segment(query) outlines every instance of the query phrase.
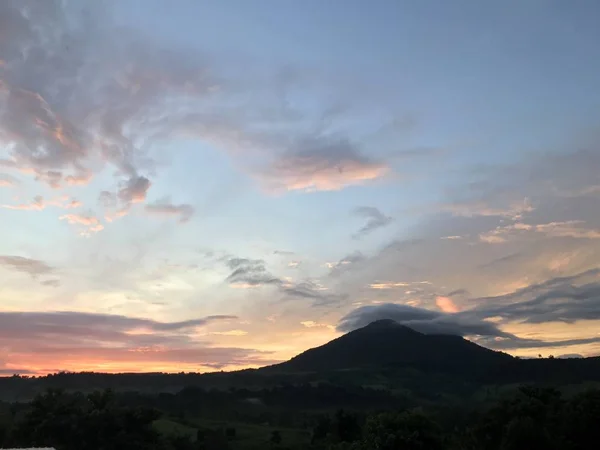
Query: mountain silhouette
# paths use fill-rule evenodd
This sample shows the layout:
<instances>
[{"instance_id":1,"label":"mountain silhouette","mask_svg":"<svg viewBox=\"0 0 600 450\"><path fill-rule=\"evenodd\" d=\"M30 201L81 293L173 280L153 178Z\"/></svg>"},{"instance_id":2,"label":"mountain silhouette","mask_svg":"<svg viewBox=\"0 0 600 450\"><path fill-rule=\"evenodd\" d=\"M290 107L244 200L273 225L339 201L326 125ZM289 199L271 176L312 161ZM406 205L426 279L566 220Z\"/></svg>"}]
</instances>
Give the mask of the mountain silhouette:
<instances>
[{"instance_id":1,"label":"mountain silhouette","mask_svg":"<svg viewBox=\"0 0 600 450\"><path fill-rule=\"evenodd\" d=\"M426 369L459 371L474 367L480 367L511 361L514 357L482 347L459 336L449 335L430 335L421 333L392 320L378 320L362 328L350 332L324 345L306 351L285 362L269 367L269 371L290 372L315 372L335 370L395 367L404 366Z\"/></svg>"}]
</instances>

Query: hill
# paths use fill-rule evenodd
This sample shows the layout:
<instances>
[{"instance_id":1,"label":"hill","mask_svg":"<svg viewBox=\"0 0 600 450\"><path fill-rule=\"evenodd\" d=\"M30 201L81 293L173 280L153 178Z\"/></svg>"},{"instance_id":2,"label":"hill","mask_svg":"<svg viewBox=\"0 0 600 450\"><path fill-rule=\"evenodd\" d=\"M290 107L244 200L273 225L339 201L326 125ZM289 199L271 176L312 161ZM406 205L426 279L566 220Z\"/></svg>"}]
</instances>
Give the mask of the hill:
<instances>
[{"instance_id":1,"label":"hill","mask_svg":"<svg viewBox=\"0 0 600 450\"><path fill-rule=\"evenodd\" d=\"M308 350L286 362L262 369L271 372L314 372L349 369L377 369L408 366L416 368L443 371L457 371L509 362L515 358L510 355L485 348L458 336L448 335L426 335L391 320L378 320L364 327L348 333L322 346Z\"/></svg>"}]
</instances>

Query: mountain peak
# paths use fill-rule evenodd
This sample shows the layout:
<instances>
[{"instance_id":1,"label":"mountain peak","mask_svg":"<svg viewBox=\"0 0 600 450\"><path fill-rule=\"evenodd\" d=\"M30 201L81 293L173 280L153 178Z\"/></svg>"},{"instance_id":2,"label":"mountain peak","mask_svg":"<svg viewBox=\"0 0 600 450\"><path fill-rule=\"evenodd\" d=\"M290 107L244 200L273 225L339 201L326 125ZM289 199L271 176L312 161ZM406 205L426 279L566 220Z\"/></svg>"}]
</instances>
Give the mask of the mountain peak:
<instances>
[{"instance_id":1,"label":"mountain peak","mask_svg":"<svg viewBox=\"0 0 600 450\"><path fill-rule=\"evenodd\" d=\"M387 367L392 366L433 367L464 370L465 366L472 367L480 364L504 360L510 356L490 350L463 339L440 335L427 335L414 330L407 326L390 319L375 320L364 327L350 332L322 346L308 350L286 362L276 365L279 370L310 371Z\"/></svg>"}]
</instances>

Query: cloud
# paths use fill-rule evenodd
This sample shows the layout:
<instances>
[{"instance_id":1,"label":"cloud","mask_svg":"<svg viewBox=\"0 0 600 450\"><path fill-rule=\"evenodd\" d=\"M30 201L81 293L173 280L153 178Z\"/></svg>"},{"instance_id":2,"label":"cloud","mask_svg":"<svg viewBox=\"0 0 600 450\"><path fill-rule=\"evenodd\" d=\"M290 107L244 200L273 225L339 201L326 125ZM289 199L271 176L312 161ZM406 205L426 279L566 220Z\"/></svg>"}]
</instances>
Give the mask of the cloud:
<instances>
[{"instance_id":1,"label":"cloud","mask_svg":"<svg viewBox=\"0 0 600 450\"><path fill-rule=\"evenodd\" d=\"M257 178L263 187L274 192L337 190L383 178L391 170L386 162L364 154L355 143L369 145L369 130L358 136L354 126L339 120L344 115L337 99L327 102L318 112L292 105L286 97L319 94L320 85L304 82L296 67L286 72L297 74L291 77L275 73L256 78L243 69L238 77L221 71L209 56L200 50L164 48L136 28L119 25L109 4L89 2L80 5L51 0L42 3L5 2L1 7L3 37L0 48L3 57L0 75L0 143L7 149L4 166L30 175L54 189L88 184L109 165L116 179L115 187L108 190L120 204L113 206L123 214L134 204L144 202L159 167L152 155L166 140L183 136L208 143L226 152L243 171ZM330 97L334 88L322 80ZM365 124L360 116L355 122Z\"/></svg>"},{"instance_id":2,"label":"cloud","mask_svg":"<svg viewBox=\"0 0 600 450\"><path fill-rule=\"evenodd\" d=\"M306 192L339 190L352 185L358 185L381 178L388 173L389 167L384 163L361 154L355 146L344 140L324 139L311 138L303 140L275 159L269 166L258 173L259 178L268 190L276 192L301 190Z\"/></svg>"},{"instance_id":3,"label":"cloud","mask_svg":"<svg viewBox=\"0 0 600 450\"><path fill-rule=\"evenodd\" d=\"M19 184L19 181L14 177L10 175L6 174L0 173L0 187L13 187Z\"/></svg>"},{"instance_id":4,"label":"cloud","mask_svg":"<svg viewBox=\"0 0 600 450\"><path fill-rule=\"evenodd\" d=\"M123 182L117 194L118 199L122 201L124 205L128 206L133 203L140 203L145 201L149 189L151 185L151 183L149 179L143 176L133 176L124 182Z\"/></svg>"},{"instance_id":5,"label":"cloud","mask_svg":"<svg viewBox=\"0 0 600 450\"><path fill-rule=\"evenodd\" d=\"M551 322L573 323L584 320L600 320L600 269L594 269L576 275L564 277L556 277L537 284L533 284L505 295L477 299L476 302L479 306L471 310L471 314L481 317L499 317L505 322L518 322L536 324Z\"/></svg>"},{"instance_id":6,"label":"cloud","mask_svg":"<svg viewBox=\"0 0 600 450\"><path fill-rule=\"evenodd\" d=\"M56 207L62 209L73 209L81 207L82 203L75 199L71 199L67 196L62 196L56 199L46 200L41 196L36 196L30 203L26 203L14 205L2 205L2 208L7 209L29 211L42 211L49 207Z\"/></svg>"},{"instance_id":7,"label":"cloud","mask_svg":"<svg viewBox=\"0 0 600 450\"><path fill-rule=\"evenodd\" d=\"M164 216L173 216L178 217L180 223L188 222L194 214L194 208L188 204L173 204L166 200L146 205L145 208L146 212L153 215Z\"/></svg>"},{"instance_id":8,"label":"cloud","mask_svg":"<svg viewBox=\"0 0 600 450\"><path fill-rule=\"evenodd\" d=\"M527 324L540 324L561 322L569 324L600 320L600 269L592 269L573 275L552 278L540 283L531 284L503 295L470 299L468 303L477 306L464 310L451 299L451 295L445 296L437 295L434 301L439 311L392 303L364 306L349 313L338 322L338 330L345 331L358 328L378 319L392 319L425 333L441 334L452 334L475 337L475 340L487 346L498 349L526 349L582 345L600 342L600 338L595 336L556 340L523 338L503 331L500 327L516 323Z\"/></svg>"},{"instance_id":9,"label":"cloud","mask_svg":"<svg viewBox=\"0 0 600 450\"><path fill-rule=\"evenodd\" d=\"M213 332L209 333L212 335L233 336L244 336L248 334L248 332L243 330L236 329L232 330L225 331Z\"/></svg>"},{"instance_id":10,"label":"cloud","mask_svg":"<svg viewBox=\"0 0 600 450\"><path fill-rule=\"evenodd\" d=\"M385 215L379 210L374 207L370 207L365 206L354 209L354 214L366 219L366 223L354 236L355 238L359 238L379 228L385 227L390 224L393 220L393 218Z\"/></svg>"},{"instance_id":11,"label":"cloud","mask_svg":"<svg viewBox=\"0 0 600 450\"><path fill-rule=\"evenodd\" d=\"M40 3L4 2L0 8L3 33L0 49L4 62L0 76L0 141L7 150L4 166L30 175L53 188L88 184L107 163L113 166L118 181L117 198L124 207L144 200L151 183L147 175L153 171L154 165L146 150L151 137L173 128L173 124L164 118L165 112L203 99L213 84L201 60L183 52L162 49L132 29L119 27L113 22L109 5L87 2L83 5L70 5L57 0Z\"/></svg>"},{"instance_id":12,"label":"cloud","mask_svg":"<svg viewBox=\"0 0 600 450\"><path fill-rule=\"evenodd\" d=\"M444 313L456 313L460 311L459 307L450 297L446 296L436 296L435 302L437 307Z\"/></svg>"},{"instance_id":13,"label":"cloud","mask_svg":"<svg viewBox=\"0 0 600 450\"><path fill-rule=\"evenodd\" d=\"M313 306L319 307L326 306L330 306L338 304L346 299L348 295L329 292L328 288L318 283L311 280L304 280L304 281L293 283L287 283L281 286L281 292L288 296L313 300Z\"/></svg>"},{"instance_id":14,"label":"cloud","mask_svg":"<svg viewBox=\"0 0 600 450\"><path fill-rule=\"evenodd\" d=\"M286 298L296 298L312 300L312 306L324 306L338 303L348 296L341 294L328 292L328 288L313 280L309 279L298 281L294 281L278 277L268 271L264 260L260 259L252 259L236 257L228 257L225 261L226 266L233 271L225 278L232 288L249 289L265 286L273 286Z\"/></svg>"},{"instance_id":15,"label":"cloud","mask_svg":"<svg viewBox=\"0 0 600 450\"><path fill-rule=\"evenodd\" d=\"M469 337L485 346L499 350L506 350L571 346L588 344L600 342L600 337L596 337L573 339L565 339L556 341L522 338L513 334L502 331L495 323L488 322L468 312L449 314L406 305L387 303L389 304L374 305L359 307L340 319L336 328L342 332L346 332L363 327L376 320L387 319L394 320L415 330L427 334L443 334Z\"/></svg>"},{"instance_id":16,"label":"cloud","mask_svg":"<svg viewBox=\"0 0 600 450\"><path fill-rule=\"evenodd\" d=\"M372 289L384 290L403 287L407 287L410 286L410 283L404 282L381 282L377 283L372 283L368 285Z\"/></svg>"},{"instance_id":17,"label":"cloud","mask_svg":"<svg viewBox=\"0 0 600 450\"><path fill-rule=\"evenodd\" d=\"M153 320L117 315L70 312L0 312L0 346L9 350L10 359L5 362L37 372L56 368L71 370L92 370L102 367L126 368L140 371L147 367L165 367L172 372L183 366L191 370L240 366L244 367L270 363L267 353L249 349L216 347L206 342L198 341L195 337L195 329L215 323L236 320L234 316L218 315L178 322L160 322Z\"/></svg>"},{"instance_id":18,"label":"cloud","mask_svg":"<svg viewBox=\"0 0 600 450\"><path fill-rule=\"evenodd\" d=\"M304 321L300 322L304 327L309 328L327 328L335 331L335 327L331 325L319 323L311 320L307 321Z\"/></svg>"},{"instance_id":19,"label":"cloud","mask_svg":"<svg viewBox=\"0 0 600 450\"><path fill-rule=\"evenodd\" d=\"M265 262L263 260L255 259L250 259L233 257L227 260L226 264L232 271L226 279L226 281L233 285L251 286L274 285L278 285L282 283L281 279L272 275L267 271Z\"/></svg>"},{"instance_id":20,"label":"cloud","mask_svg":"<svg viewBox=\"0 0 600 450\"><path fill-rule=\"evenodd\" d=\"M104 227L98 218L92 215L78 214L66 214L59 217L59 220L64 220L73 225L77 225L83 228L82 235L89 235L92 233L96 233L104 229Z\"/></svg>"},{"instance_id":21,"label":"cloud","mask_svg":"<svg viewBox=\"0 0 600 450\"><path fill-rule=\"evenodd\" d=\"M352 253L347 255L336 263L329 262L325 265L330 269L329 276L334 277L342 275L345 271L352 270L356 266L366 262L368 258L364 254L359 251L356 251Z\"/></svg>"},{"instance_id":22,"label":"cloud","mask_svg":"<svg viewBox=\"0 0 600 450\"><path fill-rule=\"evenodd\" d=\"M510 201L507 205L499 206L493 206L490 201L480 200L476 200L464 202L459 202L441 205L439 209L444 212L448 212L454 215L467 217L484 216L492 216L505 217L514 220L522 218L524 214L534 211L529 199L527 198L519 201ZM504 203L503 199L499 200ZM494 202L498 201L496 198Z\"/></svg>"},{"instance_id":23,"label":"cloud","mask_svg":"<svg viewBox=\"0 0 600 450\"><path fill-rule=\"evenodd\" d=\"M338 331L346 332L363 327L374 321L382 319L391 319L426 334L449 334L463 336L473 335L499 337L511 337L508 333L503 332L494 324L456 314L449 314L406 305L388 303L386 304L359 307L339 320L337 327Z\"/></svg>"},{"instance_id":24,"label":"cloud","mask_svg":"<svg viewBox=\"0 0 600 450\"><path fill-rule=\"evenodd\" d=\"M583 227L586 222L579 220L569 220L571 221L554 222L539 224L530 224L519 222L506 226L501 226L497 227L493 230L480 234L479 239L483 242L494 244L507 242L509 239L513 239L528 233L536 233L544 235L548 237L580 239L600 239L600 229L591 229Z\"/></svg>"},{"instance_id":25,"label":"cloud","mask_svg":"<svg viewBox=\"0 0 600 450\"><path fill-rule=\"evenodd\" d=\"M385 290L399 288L405 288L409 287L413 288L417 285L431 285L432 283L428 281L413 281L409 282L379 282L368 284L369 288L379 290Z\"/></svg>"},{"instance_id":26,"label":"cloud","mask_svg":"<svg viewBox=\"0 0 600 450\"><path fill-rule=\"evenodd\" d=\"M2 266L12 270L30 275L34 279L41 275L45 275L54 272L55 268L40 260L20 256L10 255L0 255L0 266Z\"/></svg>"}]
</instances>

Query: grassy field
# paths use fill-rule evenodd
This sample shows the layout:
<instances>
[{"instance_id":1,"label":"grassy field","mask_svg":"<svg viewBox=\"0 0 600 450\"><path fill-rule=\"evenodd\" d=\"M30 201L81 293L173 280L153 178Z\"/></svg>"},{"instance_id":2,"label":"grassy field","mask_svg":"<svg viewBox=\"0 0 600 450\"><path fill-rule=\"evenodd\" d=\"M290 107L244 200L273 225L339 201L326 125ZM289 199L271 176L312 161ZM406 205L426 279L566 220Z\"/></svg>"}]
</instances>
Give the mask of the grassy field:
<instances>
[{"instance_id":1,"label":"grassy field","mask_svg":"<svg viewBox=\"0 0 600 450\"><path fill-rule=\"evenodd\" d=\"M197 436L197 429L177 422L169 419L162 418L155 421L153 425L158 432L165 435L174 435L187 436L191 437L194 442Z\"/></svg>"},{"instance_id":2,"label":"grassy field","mask_svg":"<svg viewBox=\"0 0 600 450\"><path fill-rule=\"evenodd\" d=\"M306 430L290 428L277 427L273 427L266 425L259 425L227 421L215 421L200 419L188 419L185 424L178 423L175 419L163 419L155 421L154 426L161 433L167 435L178 435L189 436L195 442L198 429L224 430L235 429L235 435L228 438L230 448L236 450L260 450L268 448L274 431L278 431L281 437L281 445L294 447L294 446L310 442L310 432ZM193 423L196 427L191 426Z\"/></svg>"},{"instance_id":3,"label":"grassy field","mask_svg":"<svg viewBox=\"0 0 600 450\"><path fill-rule=\"evenodd\" d=\"M277 427L273 427L266 425L259 425L236 422L226 422L201 420L197 422L199 426L214 429L224 429L231 428L235 429L235 437L229 441L232 448L241 450L262 449L267 448L274 431L278 431L282 437L281 445L299 444L308 443L310 440L310 434L307 430Z\"/></svg>"}]
</instances>

